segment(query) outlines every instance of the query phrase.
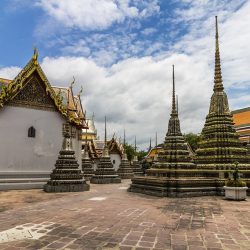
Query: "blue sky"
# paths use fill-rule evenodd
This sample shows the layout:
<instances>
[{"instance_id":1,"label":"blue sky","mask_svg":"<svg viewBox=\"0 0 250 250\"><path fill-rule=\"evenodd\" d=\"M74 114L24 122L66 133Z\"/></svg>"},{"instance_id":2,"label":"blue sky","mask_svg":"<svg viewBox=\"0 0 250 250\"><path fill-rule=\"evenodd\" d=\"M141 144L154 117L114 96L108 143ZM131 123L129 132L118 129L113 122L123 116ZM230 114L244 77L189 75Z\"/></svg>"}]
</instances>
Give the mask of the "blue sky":
<instances>
[{"instance_id":1,"label":"blue sky","mask_svg":"<svg viewBox=\"0 0 250 250\"><path fill-rule=\"evenodd\" d=\"M214 43L214 16L218 15L219 21L220 43L224 84L229 97L229 102L232 109L249 106L250 52L250 34L249 30L250 20L250 0L168 0L39 0L35 1L27 0L1 0L0 31L2 35L0 42L0 77L13 78L32 56L34 45L39 49L39 60L52 85L68 86L74 74L77 80L75 92L83 85L85 90L82 99L88 113L96 112L96 123L100 136L102 136L104 114L109 118L110 134L116 132L118 137L126 127L129 140L133 140L133 135L137 135L139 144L144 147L152 136L158 131L160 143L166 133L171 93L171 65L176 64L177 92L179 96L180 108L180 115L183 132L200 132L204 123L204 119L208 111L209 100L212 92L213 78Z\"/></svg>"}]
</instances>

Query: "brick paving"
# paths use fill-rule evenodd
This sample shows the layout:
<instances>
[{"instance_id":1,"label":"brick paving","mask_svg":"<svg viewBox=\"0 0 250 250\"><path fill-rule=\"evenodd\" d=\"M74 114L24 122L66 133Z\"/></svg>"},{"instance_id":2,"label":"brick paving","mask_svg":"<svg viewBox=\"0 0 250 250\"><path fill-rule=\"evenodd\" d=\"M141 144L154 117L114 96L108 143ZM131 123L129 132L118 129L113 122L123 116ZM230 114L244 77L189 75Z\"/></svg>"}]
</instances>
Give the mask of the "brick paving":
<instances>
[{"instance_id":1,"label":"brick paving","mask_svg":"<svg viewBox=\"0 0 250 250\"><path fill-rule=\"evenodd\" d=\"M0 233L6 230L16 228L15 230L25 230L36 234L38 238L29 238L13 240L8 242L0 243L0 249L10 250L21 249L84 249L89 250L96 249L145 250L154 249L159 250L168 249L177 250L186 249L191 250L250 249L250 200L241 202L227 201L220 197L204 197L175 199L171 198L159 198L127 192L124 187L129 186L130 181L124 181L120 184L92 185L90 192L55 194L49 194L39 190L0 192ZM15 199L20 202L15 203Z\"/></svg>"}]
</instances>

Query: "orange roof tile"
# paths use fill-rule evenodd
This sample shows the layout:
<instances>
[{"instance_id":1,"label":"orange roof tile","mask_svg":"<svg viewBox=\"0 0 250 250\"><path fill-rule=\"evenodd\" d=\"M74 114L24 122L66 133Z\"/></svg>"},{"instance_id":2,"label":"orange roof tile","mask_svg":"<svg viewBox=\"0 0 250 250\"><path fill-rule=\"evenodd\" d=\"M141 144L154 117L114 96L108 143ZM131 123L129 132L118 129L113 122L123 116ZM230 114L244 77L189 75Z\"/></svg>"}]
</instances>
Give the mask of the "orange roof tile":
<instances>
[{"instance_id":1,"label":"orange roof tile","mask_svg":"<svg viewBox=\"0 0 250 250\"><path fill-rule=\"evenodd\" d=\"M243 108L245 109L236 110L232 112L233 118L235 125L236 126L244 125L249 124L250 124L250 108Z\"/></svg>"}]
</instances>

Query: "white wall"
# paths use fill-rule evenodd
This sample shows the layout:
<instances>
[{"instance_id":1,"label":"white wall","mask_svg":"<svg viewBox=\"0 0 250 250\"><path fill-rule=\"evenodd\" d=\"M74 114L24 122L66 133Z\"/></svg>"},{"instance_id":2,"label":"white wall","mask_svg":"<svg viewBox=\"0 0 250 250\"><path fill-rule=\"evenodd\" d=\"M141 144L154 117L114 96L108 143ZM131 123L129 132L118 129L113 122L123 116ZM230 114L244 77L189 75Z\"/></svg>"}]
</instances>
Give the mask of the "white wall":
<instances>
[{"instance_id":1,"label":"white wall","mask_svg":"<svg viewBox=\"0 0 250 250\"><path fill-rule=\"evenodd\" d=\"M110 154L111 162L113 165L116 171L117 171L119 167L121 162L121 158L119 154L118 153L116 154L112 153ZM115 161L115 163L112 162Z\"/></svg>"},{"instance_id":2,"label":"white wall","mask_svg":"<svg viewBox=\"0 0 250 250\"><path fill-rule=\"evenodd\" d=\"M0 149L0 172L20 172L24 171L39 172L51 172L55 163L62 145L62 124L65 122L61 115L57 112L38 110L26 108L6 106L0 110L0 136L1 140ZM81 142L74 140L73 145L77 155L78 163L80 163L81 155ZM28 128L32 126L36 129L36 138L28 138Z\"/></svg>"}]
</instances>

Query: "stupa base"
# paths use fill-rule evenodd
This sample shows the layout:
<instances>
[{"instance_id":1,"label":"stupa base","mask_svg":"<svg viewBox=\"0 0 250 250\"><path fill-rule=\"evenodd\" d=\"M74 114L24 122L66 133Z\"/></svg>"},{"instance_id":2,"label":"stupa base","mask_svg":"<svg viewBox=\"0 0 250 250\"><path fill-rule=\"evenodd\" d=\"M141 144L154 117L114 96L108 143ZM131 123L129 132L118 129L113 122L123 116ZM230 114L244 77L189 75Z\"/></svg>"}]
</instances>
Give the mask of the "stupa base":
<instances>
[{"instance_id":1,"label":"stupa base","mask_svg":"<svg viewBox=\"0 0 250 250\"><path fill-rule=\"evenodd\" d=\"M223 186L224 180L206 179L179 179L159 178L147 176L145 177L136 177L132 179L132 183L127 191L133 192L160 197L188 197L205 196L224 195Z\"/></svg>"},{"instance_id":2,"label":"stupa base","mask_svg":"<svg viewBox=\"0 0 250 250\"><path fill-rule=\"evenodd\" d=\"M93 176L90 180L90 183L93 184L110 184L121 183L121 178L119 177L110 177L104 176L106 177L100 176L101 177L97 176Z\"/></svg>"},{"instance_id":3,"label":"stupa base","mask_svg":"<svg viewBox=\"0 0 250 250\"><path fill-rule=\"evenodd\" d=\"M132 179L134 176L134 174L128 173L118 173L119 177L122 179Z\"/></svg>"},{"instance_id":4,"label":"stupa base","mask_svg":"<svg viewBox=\"0 0 250 250\"><path fill-rule=\"evenodd\" d=\"M90 187L88 184L84 183L80 184L61 184L57 185L45 184L43 188L44 191L47 192L76 192L89 191Z\"/></svg>"}]
</instances>

